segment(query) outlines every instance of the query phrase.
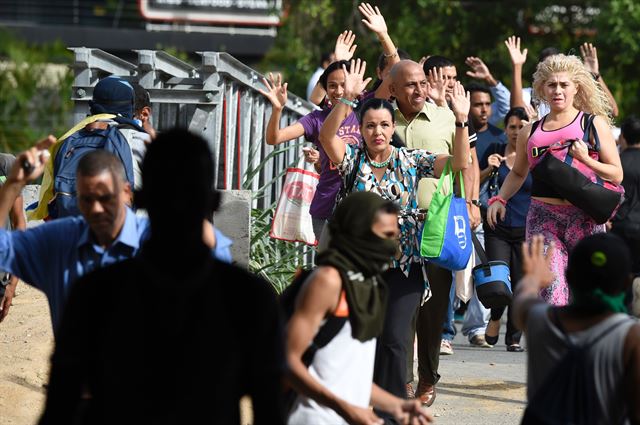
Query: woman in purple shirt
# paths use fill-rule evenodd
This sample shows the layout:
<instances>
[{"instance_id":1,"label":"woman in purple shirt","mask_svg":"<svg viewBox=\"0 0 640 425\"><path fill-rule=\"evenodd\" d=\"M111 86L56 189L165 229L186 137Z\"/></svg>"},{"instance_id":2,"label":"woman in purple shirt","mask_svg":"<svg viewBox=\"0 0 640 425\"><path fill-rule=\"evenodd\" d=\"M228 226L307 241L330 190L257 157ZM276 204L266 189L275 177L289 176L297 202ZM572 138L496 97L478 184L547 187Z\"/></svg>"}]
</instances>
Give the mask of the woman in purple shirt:
<instances>
[{"instance_id":1,"label":"woman in purple shirt","mask_svg":"<svg viewBox=\"0 0 640 425\"><path fill-rule=\"evenodd\" d=\"M280 75L269 75L269 80L262 79L267 89L261 92L272 103L272 113L267 126L266 141L268 145L275 145L304 136L306 140L314 144L317 150L304 151L308 162L316 163L316 170L320 173L320 178L310 210L313 221L314 233L319 241L326 220L331 217L342 181L336 167L332 164L318 140L320 129L325 119L329 114L333 105L336 105L344 94L344 80L343 65L347 68L356 48L347 49L349 55L337 55L338 59L345 58L329 65L319 79L319 83L326 92L326 96L323 109L311 112L292 125L280 129L280 118L287 101L287 83L283 83ZM363 22L367 28L373 32L380 41L388 69L399 60L397 49L388 34L385 20L377 7L373 7L367 3L361 3L358 8L363 17ZM351 113L342 122L336 134L347 144L360 146L360 126L356 113ZM385 79L375 90L375 97L389 99L389 79ZM321 166L317 166L318 160Z\"/></svg>"}]
</instances>

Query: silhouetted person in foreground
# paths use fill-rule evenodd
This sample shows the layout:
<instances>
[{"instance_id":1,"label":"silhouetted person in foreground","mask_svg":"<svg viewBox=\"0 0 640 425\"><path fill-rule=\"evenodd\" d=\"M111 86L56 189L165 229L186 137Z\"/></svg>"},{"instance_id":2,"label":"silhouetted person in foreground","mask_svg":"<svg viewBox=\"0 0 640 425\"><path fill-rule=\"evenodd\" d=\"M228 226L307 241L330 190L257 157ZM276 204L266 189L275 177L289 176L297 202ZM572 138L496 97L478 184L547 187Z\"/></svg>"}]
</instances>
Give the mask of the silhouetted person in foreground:
<instances>
[{"instance_id":1,"label":"silhouetted person in foreground","mask_svg":"<svg viewBox=\"0 0 640 425\"><path fill-rule=\"evenodd\" d=\"M281 330L275 295L268 284L243 270L212 259L211 252L202 241L202 221L218 207L219 194L212 189L214 165L206 141L184 130L172 130L160 135L149 147L143 163L143 188L135 200L150 213L151 238L144 244L139 256L86 275L73 285L63 317L53 357L47 402L40 424L98 423L175 424L206 423L239 423L239 399L246 394L252 398L254 423L276 424L284 422L281 407L280 381L284 367Z\"/></svg>"}]
</instances>

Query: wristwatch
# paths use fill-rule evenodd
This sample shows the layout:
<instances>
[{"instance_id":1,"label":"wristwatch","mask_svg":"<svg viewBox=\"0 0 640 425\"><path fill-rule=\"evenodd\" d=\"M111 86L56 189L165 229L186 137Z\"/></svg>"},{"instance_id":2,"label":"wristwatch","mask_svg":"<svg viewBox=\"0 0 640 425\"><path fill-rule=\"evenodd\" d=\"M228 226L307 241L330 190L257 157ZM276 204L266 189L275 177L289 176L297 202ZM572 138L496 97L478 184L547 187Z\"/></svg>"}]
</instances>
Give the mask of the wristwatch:
<instances>
[{"instance_id":1,"label":"wristwatch","mask_svg":"<svg viewBox=\"0 0 640 425\"><path fill-rule=\"evenodd\" d=\"M479 207L481 206L479 199L475 199L471 200L466 200L466 203Z\"/></svg>"},{"instance_id":2,"label":"wristwatch","mask_svg":"<svg viewBox=\"0 0 640 425\"><path fill-rule=\"evenodd\" d=\"M459 128L463 128L468 127L468 122L457 122L456 120L455 125L455 126Z\"/></svg>"}]
</instances>

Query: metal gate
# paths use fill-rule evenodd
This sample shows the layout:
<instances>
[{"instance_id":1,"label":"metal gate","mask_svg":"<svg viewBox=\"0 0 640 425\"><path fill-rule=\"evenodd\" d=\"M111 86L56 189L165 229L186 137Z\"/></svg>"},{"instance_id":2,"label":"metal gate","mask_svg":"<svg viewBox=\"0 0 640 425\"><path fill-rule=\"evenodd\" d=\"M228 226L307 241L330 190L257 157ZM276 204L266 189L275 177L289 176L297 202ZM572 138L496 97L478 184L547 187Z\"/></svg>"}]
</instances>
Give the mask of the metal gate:
<instances>
[{"instance_id":1,"label":"metal gate","mask_svg":"<svg viewBox=\"0 0 640 425\"><path fill-rule=\"evenodd\" d=\"M99 79L113 74L132 82L137 82L149 92L153 110L153 126L160 131L176 126L180 126L202 135L208 142L218 166L215 176L217 189L247 189L253 191L253 208L267 208L276 200L281 188L283 175L288 165L296 161L300 150L290 144L274 148L266 144L264 136L272 105L257 90L264 87L259 73L226 53L214 52L198 52L201 61L196 67L163 51L151 50L134 50L138 60L134 64L99 49L81 47L69 49L74 52L74 77L72 99L74 103L74 122L80 122L88 113L88 102L92 99L93 88ZM282 113L281 125L288 125L315 109L312 104L289 92L288 101Z\"/></svg>"}]
</instances>

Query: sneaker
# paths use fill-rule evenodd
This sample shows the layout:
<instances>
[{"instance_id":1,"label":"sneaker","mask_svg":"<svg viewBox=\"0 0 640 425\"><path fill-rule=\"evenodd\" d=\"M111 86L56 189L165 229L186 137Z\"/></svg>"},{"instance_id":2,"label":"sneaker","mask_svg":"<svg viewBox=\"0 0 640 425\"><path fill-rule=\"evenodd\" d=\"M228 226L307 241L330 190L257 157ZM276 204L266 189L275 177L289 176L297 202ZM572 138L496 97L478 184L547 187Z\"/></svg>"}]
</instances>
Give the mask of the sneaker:
<instances>
[{"instance_id":1,"label":"sneaker","mask_svg":"<svg viewBox=\"0 0 640 425\"><path fill-rule=\"evenodd\" d=\"M440 355L451 355L454 353L451 344L451 342L445 339L441 339Z\"/></svg>"},{"instance_id":2,"label":"sneaker","mask_svg":"<svg viewBox=\"0 0 640 425\"><path fill-rule=\"evenodd\" d=\"M494 347L486 342L484 335L475 335L470 339L470 343L472 346L484 348L491 348Z\"/></svg>"},{"instance_id":3,"label":"sneaker","mask_svg":"<svg viewBox=\"0 0 640 425\"><path fill-rule=\"evenodd\" d=\"M408 383L407 385L406 383L406 398L409 399L415 399L415 392L413 388L412 384Z\"/></svg>"}]
</instances>

